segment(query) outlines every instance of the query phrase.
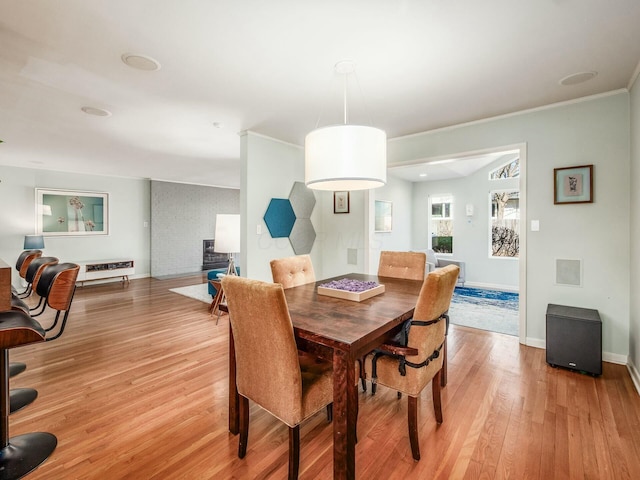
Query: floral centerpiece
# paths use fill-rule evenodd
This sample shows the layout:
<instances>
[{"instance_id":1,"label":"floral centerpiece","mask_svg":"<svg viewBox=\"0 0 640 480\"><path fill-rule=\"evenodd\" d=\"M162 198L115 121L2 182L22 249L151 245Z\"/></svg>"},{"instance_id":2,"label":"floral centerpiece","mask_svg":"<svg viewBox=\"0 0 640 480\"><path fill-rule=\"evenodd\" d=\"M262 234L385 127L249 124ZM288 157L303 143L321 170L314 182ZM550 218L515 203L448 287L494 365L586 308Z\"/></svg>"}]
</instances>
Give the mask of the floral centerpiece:
<instances>
[{"instance_id":1,"label":"floral centerpiece","mask_svg":"<svg viewBox=\"0 0 640 480\"><path fill-rule=\"evenodd\" d=\"M380 285L376 282L372 281L363 281L345 278L325 283L320 285L320 287L348 291L357 293L372 289Z\"/></svg>"},{"instance_id":2,"label":"floral centerpiece","mask_svg":"<svg viewBox=\"0 0 640 480\"><path fill-rule=\"evenodd\" d=\"M317 294L354 301L362 301L382 293L385 291L385 286L373 281L365 281L347 278L331 281L319 285L317 289Z\"/></svg>"}]
</instances>

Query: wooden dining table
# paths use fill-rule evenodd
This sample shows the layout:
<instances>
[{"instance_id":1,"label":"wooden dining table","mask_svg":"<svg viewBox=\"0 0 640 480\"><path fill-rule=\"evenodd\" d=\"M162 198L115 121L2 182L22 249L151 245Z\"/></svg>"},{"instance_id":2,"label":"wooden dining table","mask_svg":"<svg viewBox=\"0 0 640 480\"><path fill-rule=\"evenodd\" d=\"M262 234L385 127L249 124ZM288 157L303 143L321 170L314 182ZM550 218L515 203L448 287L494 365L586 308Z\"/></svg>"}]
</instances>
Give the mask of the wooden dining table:
<instances>
[{"instance_id":1,"label":"wooden dining table","mask_svg":"<svg viewBox=\"0 0 640 480\"><path fill-rule=\"evenodd\" d=\"M401 279L360 274L348 274L288 289L285 293L299 349L311 352L331 361L333 365L333 453L334 479L355 479L355 453L358 392L355 364L357 360L386 341L397 332L404 321L412 317L423 281ZM385 292L360 302L317 294L318 285L343 278L377 282L385 286ZM235 353L231 329L229 335L229 431L236 435L239 431L239 416L235 369Z\"/></svg>"}]
</instances>

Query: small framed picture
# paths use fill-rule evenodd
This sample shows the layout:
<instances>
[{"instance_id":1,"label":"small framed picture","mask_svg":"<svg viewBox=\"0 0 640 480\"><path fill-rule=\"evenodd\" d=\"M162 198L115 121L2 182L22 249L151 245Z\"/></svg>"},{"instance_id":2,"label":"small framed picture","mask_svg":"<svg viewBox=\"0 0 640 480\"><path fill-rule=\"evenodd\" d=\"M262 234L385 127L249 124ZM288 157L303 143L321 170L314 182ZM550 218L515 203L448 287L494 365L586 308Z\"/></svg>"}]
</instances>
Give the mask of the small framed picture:
<instances>
[{"instance_id":1,"label":"small framed picture","mask_svg":"<svg viewBox=\"0 0 640 480\"><path fill-rule=\"evenodd\" d=\"M594 198L593 191L593 165L585 165L581 166L558 168L554 169L554 204L592 203Z\"/></svg>"},{"instance_id":2,"label":"small framed picture","mask_svg":"<svg viewBox=\"0 0 640 480\"><path fill-rule=\"evenodd\" d=\"M350 213L350 192L346 191L334 191L334 214Z\"/></svg>"}]
</instances>

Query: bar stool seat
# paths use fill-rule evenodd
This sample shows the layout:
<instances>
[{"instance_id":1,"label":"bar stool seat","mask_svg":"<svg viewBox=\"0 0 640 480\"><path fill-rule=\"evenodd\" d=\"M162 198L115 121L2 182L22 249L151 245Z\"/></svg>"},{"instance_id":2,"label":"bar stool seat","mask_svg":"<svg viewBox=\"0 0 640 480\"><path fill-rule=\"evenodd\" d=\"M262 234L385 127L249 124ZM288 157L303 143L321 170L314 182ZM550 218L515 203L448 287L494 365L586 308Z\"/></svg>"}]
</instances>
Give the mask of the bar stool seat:
<instances>
[{"instance_id":1,"label":"bar stool seat","mask_svg":"<svg viewBox=\"0 0 640 480\"><path fill-rule=\"evenodd\" d=\"M21 478L35 469L47 459L57 446L57 440L54 435L44 432L29 433L9 438L9 421L10 405L9 382L9 366L8 349L43 341L45 340L45 332L41 325L27 314L21 311L8 310L0 312L0 477L4 480L13 480Z\"/></svg>"}]
</instances>

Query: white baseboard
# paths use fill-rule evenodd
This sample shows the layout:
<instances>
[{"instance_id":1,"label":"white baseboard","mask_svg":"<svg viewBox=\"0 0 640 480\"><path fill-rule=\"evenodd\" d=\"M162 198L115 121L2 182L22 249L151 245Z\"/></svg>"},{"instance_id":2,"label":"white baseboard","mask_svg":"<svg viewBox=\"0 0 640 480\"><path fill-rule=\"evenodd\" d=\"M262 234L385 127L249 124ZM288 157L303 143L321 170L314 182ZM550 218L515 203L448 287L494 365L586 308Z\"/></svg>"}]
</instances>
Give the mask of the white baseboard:
<instances>
[{"instance_id":1,"label":"white baseboard","mask_svg":"<svg viewBox=\"0 0 640 480\"><path fill-rule=\"evenodd\" d=\"M494 284L475 282L470 282L466 281L464 284L464 287L503 291L518 293L519 290L517 286L508 285Z\"/></svg>"},{"instance_id":2,"label":"white baseboard","mask_svg":"<svg viewBox=\"0 0 640 480\"><path fill-rule=\"evenodd\" d=\"M614 354L615 353L605 352L603 350L602 355L602 359L607 362L612 363L624 365L628 365L628 356L626 355Z\"/></svg>"},{"instance_id":3,"label":"white baseboard","mask_svg":"<svg viewBox=\"0 0 640 480\"><path fill-rule=\"evenodd\" d=\"M527 337L525 343L525 345L537 348L546 349L546 340L542 339Z\"/></svg>"},{"instance_id":4,"label":"white baseboard","mask_svg":"<svg viewBox=\"0 0 640 480\"><path fill-rule=\"evenodd\" d=\"M629 362L628 364L627 362L627 367L637 392L640 396L640 373L633 363Z\"/></svg>"},{"instance_id":5,"label":"white baseboard","mask_svg":"<svg viewBox=\"0 0 640 480\"><path fill-rule=\"evenodd\" d=\"M628 356L626 355L617 354L603 351L602 356L603 361L623 365L629 365L628 360ZM526 339L525 345L537 348L546 349L546 341L543 339L528 337Z\"/></svg>"}]
</instances>

